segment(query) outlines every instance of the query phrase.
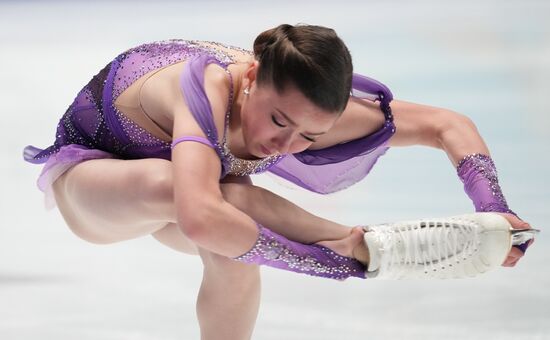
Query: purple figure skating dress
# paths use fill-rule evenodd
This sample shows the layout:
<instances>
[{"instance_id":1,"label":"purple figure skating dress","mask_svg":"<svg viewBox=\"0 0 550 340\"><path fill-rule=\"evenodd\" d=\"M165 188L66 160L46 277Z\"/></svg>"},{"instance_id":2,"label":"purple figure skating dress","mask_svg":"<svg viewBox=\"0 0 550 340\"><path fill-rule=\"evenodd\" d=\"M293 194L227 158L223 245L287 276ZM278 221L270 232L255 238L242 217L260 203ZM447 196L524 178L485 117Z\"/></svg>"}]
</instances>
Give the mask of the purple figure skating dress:
<instances>
[{"instance_id":1,"label":"purple figure skating dress","mask_svg":"<svg viewBox=\"0 0 550 340\"><path fill-rule=\"evenodd\" d=\"M59 122L54 143L45 149L27 146L24 151L24 160L37 164L45 163L38 180L38 187L46 193L48 208L55 205L51 191L51 184L67 170L80 162L92 159L109 158L130 159L153 158L171 159L171 143L157 138L119 111L114 104L118 96L133 83L148 72L182 61L189 61L180 75L182 93L193 115L208 138L202 142L210 144L219 155L222 165L221 179L228 174L245 175L269 171L311 191L326 194L343 189L357 182L366 176L379 157L388 149L387 142L395 132L390 106L392 95L388 88L375 80L355 74L353 78L353 95L359 97L378 102L385 117L385 123L378 131L359 139L319 150L308 150L295 154L275 156L256 161L242 160L232 155L223 136L219 142L211 111L203 86L203 75L205 66L213 62L219 65L230 75L227 66L235 62L228 50L243 51L242 49L211 42L204 44L198 41L170 40L141 45L122 53L106 66L80 91ZM230 108L233 95L231 90L228 107ZM229 111L226 115L226 129L228 125Z\"/></svg>"}]
</instances>

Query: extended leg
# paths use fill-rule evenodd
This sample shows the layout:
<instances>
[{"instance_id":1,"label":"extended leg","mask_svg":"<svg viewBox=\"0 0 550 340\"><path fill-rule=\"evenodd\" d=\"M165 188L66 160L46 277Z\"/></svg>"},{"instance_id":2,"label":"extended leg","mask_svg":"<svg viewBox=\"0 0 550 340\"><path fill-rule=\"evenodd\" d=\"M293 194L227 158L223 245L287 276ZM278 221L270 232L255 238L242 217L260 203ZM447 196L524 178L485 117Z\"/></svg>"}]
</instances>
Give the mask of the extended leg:
<instances>
[{"instance_id":1,"label":"extended leg","mask_svg":"<svg viewBox=\"0 0 550 340\"><path fill-rule=\"evenodd\" d=\"M317 243L333 250L341 255L356 258L364 263L368 263L368 250L363 240L363 232L360 227L352 229L337 223L314 215L299 207L286 199L260 187L249 185L226 183L223 187L222 191L226 200L262 225L291 240L307 244Z\"/></svg>"}]
</instances>

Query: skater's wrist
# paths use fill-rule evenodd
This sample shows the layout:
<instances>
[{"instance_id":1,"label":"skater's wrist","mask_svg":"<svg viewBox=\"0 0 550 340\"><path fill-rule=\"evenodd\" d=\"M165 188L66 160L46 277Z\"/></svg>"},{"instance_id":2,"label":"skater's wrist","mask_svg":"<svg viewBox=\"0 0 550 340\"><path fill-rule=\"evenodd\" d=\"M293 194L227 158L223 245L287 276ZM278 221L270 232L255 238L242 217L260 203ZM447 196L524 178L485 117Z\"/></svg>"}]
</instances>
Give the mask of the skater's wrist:
<instances>
[{"instance_id":1,"label":"skater's wrist","mask_svg":"<svg viewBox=\"0 0 550 340\"><path fill-rule=\"evenodd\" d=\"M490 156L476 153L465 156L458 164L457 169L457 174L464 185L464 190L472 201L477 212L495 212L512 214L521 220L517 214L509 208L498 181L497 171L494 163ZM514 246L524 253L529 245L528 242L520 245Z\"/></svg>"},{"instance_id":2,"label":"skater's wrist","mask_svg":"<svg viewBox=\"0 0 550 340\"><path fill-rule=\"evenodd\" d=\"M476 153L465 156L460 162L457 167L457 174L464 185L464 189L466 193L472 201L475 207L476 212L493 212L510 213L517 216L509 207L503 194L498 181L497 171L494 163L490 156Z\"/></svg>"}]
</instances>

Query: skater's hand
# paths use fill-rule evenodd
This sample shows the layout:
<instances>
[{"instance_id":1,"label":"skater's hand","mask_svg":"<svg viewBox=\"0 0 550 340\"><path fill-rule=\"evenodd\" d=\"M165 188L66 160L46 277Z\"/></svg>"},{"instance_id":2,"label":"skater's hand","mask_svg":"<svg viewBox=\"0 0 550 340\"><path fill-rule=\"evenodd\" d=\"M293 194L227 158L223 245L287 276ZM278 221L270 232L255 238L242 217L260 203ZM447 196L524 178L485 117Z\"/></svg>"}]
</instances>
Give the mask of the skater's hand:
<instances>
[{"instance_id":1,"label":"skater's hand","mask_svg":"<svg viewBox=\"0 0 550 340\"><path fill-rule=\"evenodd\" d=\"M516 247L512 247L507 257L502 266L507 267L514 267L520 259L525 254L521 250ZM506 218L511 225L515 229L530 229L531 227L528 222L523 221L514 215L507 213L497 213ZM528 244L531 245L534 241L534 239L531 239Z\"/></svg>"},{"instance_id":2,"label":"skater's hand","mask_svg":"<svg viewBox=\"0 0 550 340\"><path fill-rule=\"evenodd\" d=\"M338 254L342 256L354 258L363 263L364 264L368 263L368 250L365 243L363 238L364 234L362 227L358 226L350 228L350 233L344 238L337 240L321 241L316 243L332 250Z\"/></svg>"}]
</instances>

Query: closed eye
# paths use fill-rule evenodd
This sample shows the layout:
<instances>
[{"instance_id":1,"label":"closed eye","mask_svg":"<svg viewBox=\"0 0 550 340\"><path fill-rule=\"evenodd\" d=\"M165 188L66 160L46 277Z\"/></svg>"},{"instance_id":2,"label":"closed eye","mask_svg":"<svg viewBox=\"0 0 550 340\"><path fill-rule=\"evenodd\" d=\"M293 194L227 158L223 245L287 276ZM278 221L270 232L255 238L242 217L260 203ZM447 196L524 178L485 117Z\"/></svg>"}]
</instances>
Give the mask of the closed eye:
<instances>
[{"instance_id":1,"label":"closed eye","mask_svg":"<svg viewBox=\"0 0 550 340\"><path fill-rule=\"evenodd\" d=\"M277 121L275 117L272 114L272 120L274 124L280 127L286 127L286 125L284 125ZM308 137L304 135L301 135L303 138L310 142L314 142L317 140Z\"/></svg>"},{"instance_id":2,"label":"closed eye","mask_svg":"<svg viewBox=\"0 0 550 340\"><path fill-rule=\"evenodd\" d=\"M280 127L286 127L286 126L278 122L274 116L272 114L272 119L273 123Z\"/></svg>"},{"instance_id":3,"label":"closed eye","mask_svg":"<svg viewBox=\"0 0 550 340\"><path fill-rule=\"evenodd\" d=\"M302 135L303 138L311 142L316 142L316 140L311 138L304 135Z\"/></svg>"}]
</instances>

